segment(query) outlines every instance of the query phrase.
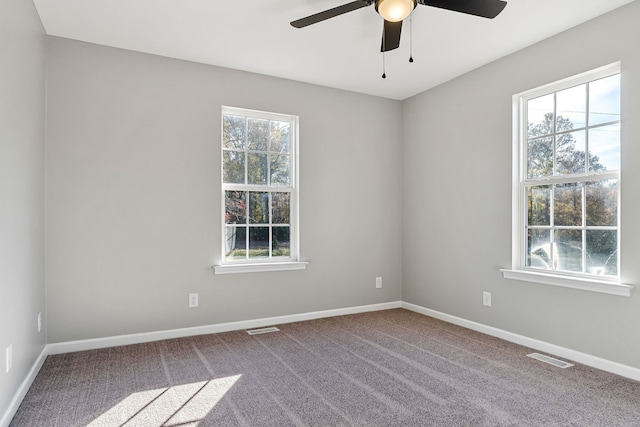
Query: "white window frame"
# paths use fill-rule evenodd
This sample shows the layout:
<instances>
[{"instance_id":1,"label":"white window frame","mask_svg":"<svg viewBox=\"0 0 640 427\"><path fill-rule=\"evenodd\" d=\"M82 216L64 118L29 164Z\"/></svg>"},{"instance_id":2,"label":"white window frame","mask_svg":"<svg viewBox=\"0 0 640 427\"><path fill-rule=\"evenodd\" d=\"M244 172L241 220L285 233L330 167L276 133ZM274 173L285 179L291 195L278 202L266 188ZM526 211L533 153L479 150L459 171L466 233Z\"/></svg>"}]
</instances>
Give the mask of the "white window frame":
<instances>
[{"instance_id":1,"label":"white window frame","mask_svg":"<svg viewBox=\"0 0 640 427\"><path fill-rule=\"evenodd\" d=\"M214 274L224 274L254 272L280 271L287 270L301 270L306 268L307 262L300 262L299 211L299 179L298 171L299 167L298 148L298 116L226 106L222 106L221 111L220 171L221 193L221 240L220 244L221 254L219 264L214 266ZM286 187L266 185L236 184L224 183L224 168L223 164L224 152L223 134L224 130L223 122L225 115L243 116L249 118L281 121L290 123L290 185ZM290 193L290 256L269 258L237 260L229 261L225 259L226 244L225 201L225 194L226 190L267 192L278 191L285 191Z\"/></svg>"},{"instance_id":2,"label":"white window frame","mask_svg":"<svg viewBox=\"0 0 640 427\"><path fill-rule=\"evenodd\" d=\"M511 269L501 269L504 278L543 284L623 296L630 296L634 286L622 283L619 277L599 276L561 271L544 270L526 267L526 232L527 199L525 187L527 126L525 122L527 101L542 96L620 73L622 65L619 62L590 71L514 95L512 100L513 110L512 206L512 264ZM598 173L598 179L613 178L620 182L620 176L619 172ZM618 203L618 236L620 233L620 203ZM618 261L618 276L622 265ZM620 191L618 195L620 201ZM618 247L620 242L618 238Z\"/></svg>"}]
</instances>

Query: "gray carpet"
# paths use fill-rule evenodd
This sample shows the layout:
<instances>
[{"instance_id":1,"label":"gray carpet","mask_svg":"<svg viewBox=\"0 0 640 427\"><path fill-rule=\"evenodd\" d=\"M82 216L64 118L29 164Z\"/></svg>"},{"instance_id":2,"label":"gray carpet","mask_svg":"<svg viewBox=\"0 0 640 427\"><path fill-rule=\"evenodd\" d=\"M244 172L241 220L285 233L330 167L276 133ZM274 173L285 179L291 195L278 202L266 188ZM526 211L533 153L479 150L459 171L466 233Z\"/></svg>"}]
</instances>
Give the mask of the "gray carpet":
<instances>
[{"instance_id":1,"label":"gray carpet","mask_svg":"<svg viewBox=\"0 0 640 427\"><path fill-rule=\"evenodd\" d=\"M538 426L640 426L640 383L580 365L563 370L528 357L529 349L401 309L280 325L281 332L252 336L241 331L49 356L11 423L11 427L72 426L108 427L125 426Z\"/></svg>"}]
</instances>

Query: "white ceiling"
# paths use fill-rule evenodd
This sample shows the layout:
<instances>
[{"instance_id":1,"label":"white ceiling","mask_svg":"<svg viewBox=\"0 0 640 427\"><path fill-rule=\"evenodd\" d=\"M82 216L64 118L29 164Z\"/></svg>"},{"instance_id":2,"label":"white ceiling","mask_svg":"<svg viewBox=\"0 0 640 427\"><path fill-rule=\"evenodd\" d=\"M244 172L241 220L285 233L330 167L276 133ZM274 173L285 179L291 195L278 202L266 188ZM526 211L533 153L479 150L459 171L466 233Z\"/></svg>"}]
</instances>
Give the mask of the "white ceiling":
<instances>
[{"instance_id":1,"label":"white ceiling","mask_svg":"<svg viewBox=\"0 0 640 427\"><path fill-rule=\"evenodd\" d=\"M634 0L510 0L502 13L492 20L420 5L413 13L413 64L409 63L410 27L405 20L400 48L385 54L387 79L382 79L382 55L380 51L382 20L372 5L302 29L292 28L288 22L352 1L343 0L34 0L47 34L110 46L263 74L395 99L405 99L478 67L628 3Z\"/></svg>"}]
</instances>

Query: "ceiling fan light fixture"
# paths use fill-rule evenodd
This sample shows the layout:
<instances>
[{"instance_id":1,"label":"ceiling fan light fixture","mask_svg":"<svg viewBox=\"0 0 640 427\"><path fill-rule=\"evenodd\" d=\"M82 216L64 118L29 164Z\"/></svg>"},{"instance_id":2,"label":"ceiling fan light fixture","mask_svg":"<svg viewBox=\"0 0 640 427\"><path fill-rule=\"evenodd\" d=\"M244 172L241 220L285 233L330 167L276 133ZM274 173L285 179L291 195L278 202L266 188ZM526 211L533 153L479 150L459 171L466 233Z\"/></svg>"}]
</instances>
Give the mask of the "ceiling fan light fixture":
<instances>
[{"instance_id":1,"label":"ceiling fan light fixture","mask_svg":"<svg viewBox=\"0 0 640 427\"><path fill-rule=\"evenodd\" d=\"M411 14L411 13L416 6L416 0L377 0L375 6L376 10L386 21L393 22L398 22L402 21Z\"/></svg>"}]
</instances>

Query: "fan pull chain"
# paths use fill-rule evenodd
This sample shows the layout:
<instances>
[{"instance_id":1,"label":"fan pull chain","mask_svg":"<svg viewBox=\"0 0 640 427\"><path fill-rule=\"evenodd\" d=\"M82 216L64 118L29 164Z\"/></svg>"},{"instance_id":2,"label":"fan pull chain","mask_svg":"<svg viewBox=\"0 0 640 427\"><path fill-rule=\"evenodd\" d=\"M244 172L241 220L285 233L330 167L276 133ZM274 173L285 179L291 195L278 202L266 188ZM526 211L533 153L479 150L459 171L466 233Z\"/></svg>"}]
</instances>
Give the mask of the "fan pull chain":
<instances>
[{"instance_id":1,"label":"fan pull chain","mask_svg":"<svg viewBox=\"0 0 640 427\"><path fill-rule=\"evenodd\" d=\"M386 79L385 64L385 53L383 50L382 55L383 71L382 78L385 79Z\"/></svg>"},{"instance_id":2,"label":"fan pull chain","mask_svg":"<svg viewBox=\"0 0 640 427\"><path fill-rule=\"evenodd\" d=\"M412 21L413 11L412 11L409 17L410 19L410 23L409 21L410 27L410 55L409 62L412 63L414 62L412 54L412 40L413 28Z\"/></svg>"}]
</instances>

